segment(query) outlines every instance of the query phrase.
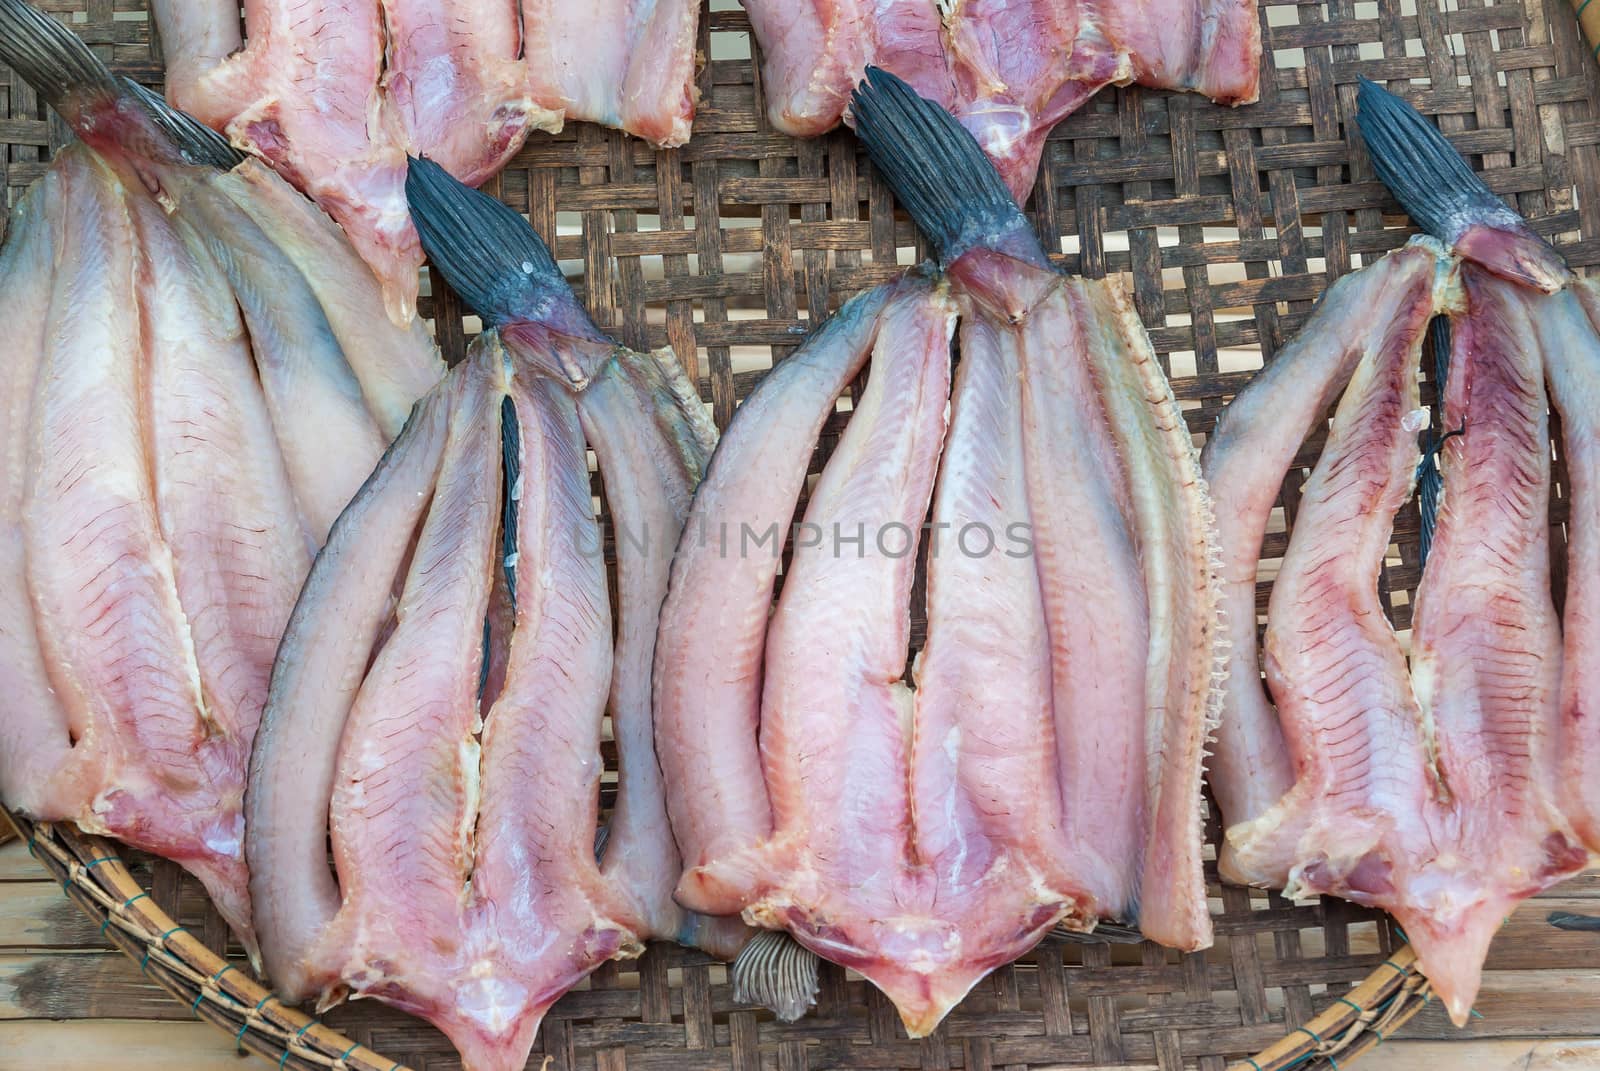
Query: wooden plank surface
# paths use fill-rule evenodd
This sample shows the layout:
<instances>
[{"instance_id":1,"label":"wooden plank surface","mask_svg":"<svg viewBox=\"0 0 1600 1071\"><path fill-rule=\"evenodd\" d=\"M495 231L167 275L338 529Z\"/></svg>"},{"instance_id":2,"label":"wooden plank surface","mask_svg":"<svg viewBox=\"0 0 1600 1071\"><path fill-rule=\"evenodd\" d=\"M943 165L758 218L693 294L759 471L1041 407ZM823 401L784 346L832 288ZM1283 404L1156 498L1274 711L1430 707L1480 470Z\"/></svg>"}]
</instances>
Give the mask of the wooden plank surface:
<instances>
[{"instance_id":1,"label":"wooden plank surface","mask_svg":"<svg viewBox=\"0 0 1600 1071\"><path fill-rule=\"evenodd\" d=\"M121 1071L211 1071L259 1066L237 1056L229 1039L209 1024L195 1022L189 1012L141 976L136 964L111 947L30 856L22 843L0 843L0 1068L50 1067L54 1071L114 1067ZM1600 915L1600 875L1589 874L1522 905L1492 947L1476 1019L1458 1032L1437 1007L1426 1009L1392 1041L1362 1060L1361 1066L1376 1071L1442 1071L1449 1068L1536 1071L1600 1068L1600 934L1557 930L1545 920L1552 910ZM1350 952L1360 955L1374 938L1367 932L1353 933Z\"/></svg>"}]
</instances>

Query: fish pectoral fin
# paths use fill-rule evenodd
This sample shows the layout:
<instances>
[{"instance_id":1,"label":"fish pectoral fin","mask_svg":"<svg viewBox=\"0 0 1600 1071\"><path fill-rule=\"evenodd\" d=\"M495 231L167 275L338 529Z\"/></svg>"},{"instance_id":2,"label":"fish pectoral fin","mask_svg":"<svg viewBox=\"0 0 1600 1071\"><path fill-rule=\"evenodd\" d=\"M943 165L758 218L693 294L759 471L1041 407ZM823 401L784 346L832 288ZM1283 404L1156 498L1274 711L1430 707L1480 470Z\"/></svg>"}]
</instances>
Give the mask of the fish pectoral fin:
<instances>
[{"instance_id":1,"label":"fish pectoral fin","mask_svg":"<svg viewBox=\"0 0 1600 1071\"><path fill-rule=\"evenodd\" d=\"M819 957L783 931L763 930L755 934L734 959L730 972L734 1001L757 1005L770 1009L782 1022L796 1022L815 1004L819 988Z\"/></svg>"}]
</instances>

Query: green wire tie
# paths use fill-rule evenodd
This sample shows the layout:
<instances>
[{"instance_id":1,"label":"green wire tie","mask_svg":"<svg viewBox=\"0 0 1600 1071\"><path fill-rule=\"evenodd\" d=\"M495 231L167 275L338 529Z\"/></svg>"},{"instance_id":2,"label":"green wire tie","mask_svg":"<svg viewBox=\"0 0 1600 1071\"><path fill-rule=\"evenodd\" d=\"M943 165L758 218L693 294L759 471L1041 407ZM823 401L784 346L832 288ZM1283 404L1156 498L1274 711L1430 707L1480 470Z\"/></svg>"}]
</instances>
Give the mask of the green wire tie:
<instances>
[{"instance_id":1,"label":"green wire tie","mask_svg":"<svg viewBox=\"0 0 1600 1071\"><path fill-rule=\"evenodd\" d=\"M141 960L141 971L147 970L148 964L152 949L148 945ZM163 942L174 933L181 929L181 926L176 926L157 937L157 942Z\"/></svg>"},{"instance_id":2,"label":"green wire tie","mask_svg":"<svg viewBox=\"0 0 1600 1071\"><path fill-rule=\"evenodd\" d=\"M1296 1032L1304 1033L1310 1037L1319 1045L1323 1044L1325 1042L1316 1033L1304 1027L1300 1027Z\"/></svg>"},{"instance_id":3,"label":"green wire tie","mask_svg":"<svg viewBox=\"0 0 1600 1071\"><path fill-rule=\"evenodd\" d=\"M122 908L126 909L139 900L149 898L150 893L142 892L141 893L129 898L122 903Z\"/></svg>"},{"instance_id":4,"label":"green wire tie","mask_svg":"<svg viewBox=\"0 0 1600 1071\"><path fill-rule=\"evenodd\" d=\"M280 1071L285 1067L287 1058L290 1053L290 1048L294 1042L300 1039L306 1031L316 1024L316 1020L312 1019L303 1025L290 1042L286 1043L284 1050L280 1057L278 1064Z\"/></svg>"},{"instance_id":5,"label":"green wire tie","mask_svg":"<svg viewBox=\"0 0 1600 1071\"><path fill-rule=\"evenodd\" d=\"M104 856L93 859L84 864L86 869L92 869L102 863L119 860L117 856Z\"/></svg>"},{"instance_id":6,"label":"green wire tie","mask_svg":"<svg viewBox=\"0 0 1600 1071\"><path fill-rule=\"evenodd\" d=\"M1583 3L1579 4L1575 11L1575 15L1580 18L1587 7L1588 7L1591 0L1583 0Z\"/></svg>"},{"instance_id":7,"label":"green wire tie","mask_svg":"<svg viewBox=\"0 0 1600 1071\"><path fill-rule=\"evenodd\" d=\"M250 1027L250 1018L247 1014L235 1038L236 1049L241 1053L245 1052L241 1041ZM252 1014L258 1014L265 1004L274 999L274 994L268 993L255 1005Z\"/></svg>"},{"instance_id":8,"label":"green wire tie","mask_svg":"<svg viewBox=\"0 0 1600 1071\"><path fill-rule=\"evenodd\" d=\"M202 989L197 995L191 1006L191 1011L197 1019L200 1018L198 1009L204 998L204 990Z\"/></svg>"},{"instance_id":9,"label":"green wire tie","mask_svg":"<svg viewBox=\"0 0 1600 1071\"><path fill-rule=\"evenodd\" d=\"M1347 1005L1359 1014L1365 1014L1366 1009L1363 1008L1347 998L1343 996L1336 998L1336 1002L1343 1003Z\"/></svg>"},{"instance_id":10,"label":"green wire tie","mask_svg":"<svg viewBox=\"0 0 1600 1071\"><path fill-rule=\"evenodd\" d=\"M1246 1062L1250 1064L1256 1071L1263 1071L1260 1064L1254 1059L1246 1056Z\"/></svg>"},{"instance_id":11,"label":"green wire tie","mask_svg":"<svg viewBox=\"0 0 1600 1071\"><path fill-rule=\"evenodd\" d=\"M360 1042L354 1042L342 1053L338 1059L338 1062L344 1062L360 1046Z\"/></svg>"},{"instance_id":12,"label":"green wire tie","mask_svg":"<svg viewBox=\"0 0 1600 1071\"><path fill-rule=\"evenodd\" d=\"M1404 976L1409 974L1409 968L1402 968L1395 964L1390 959L1386 959L1382 965L1388 966L1396 971L1399 975Z\"/></svg>"}]
</instances>

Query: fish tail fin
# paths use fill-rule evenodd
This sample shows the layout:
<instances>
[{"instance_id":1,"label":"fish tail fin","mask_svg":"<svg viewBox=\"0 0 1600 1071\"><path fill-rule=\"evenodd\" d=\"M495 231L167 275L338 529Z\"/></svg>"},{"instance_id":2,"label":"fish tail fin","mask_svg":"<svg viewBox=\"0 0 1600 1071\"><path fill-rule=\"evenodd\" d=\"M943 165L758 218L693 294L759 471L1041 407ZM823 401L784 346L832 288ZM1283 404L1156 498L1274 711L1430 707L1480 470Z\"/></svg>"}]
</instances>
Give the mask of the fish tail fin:
<instances>
[{"instance_id":1,"label":"fish tail fin","mask_svg":"<svg viewBox=\"0 0 1600 1071\"><path fill-rule=\"evenodd\" d=\"M949 263L973 247L997 245L1001 239L1019 233L1037 249L1032 230L1001 177L971 134L946 109L923 97L897 76L871 65L850 99L856 133L867 149L870 159L912 218L935 245L943 262Z\"/></svg>"},{"instance_id":2,"label":"fish tail fin","mask_svg":"<svg viewBox=\"0 0 1600 1071\"><path fill-rule=\"evenodd\" d=\"M1502 277L1552 293L1571 277L1561 256L1533 231L1524 220L1493 193L1448 140L1409 103L1365 77L1359 82L1357 123L1379 177L1421 229L1450 245L1458 255Z\"/></svg>"},{"instance_id":3,"label":"fish tail fin","mask_svg":"<svg viewBox=\"0 0 1600 1071\"><path fill-rule=\"evenodd\" d=\"M47 102L71 122L76 122L78 108L74 100L109 99L121 96L121 89L113 75L82 39L64 25L21 0L0 0L0 60L9 66Z\"/></svg>"},{"instance_id":4,"label":"fish tail fin","mask_svg":"<svg viewBox=\"0 0 1600 1071\"><path fill-rule=\"evenodd\" d=\"M119 80L125 92L142 106L153 122L166 134L188 162L196 165L212 167L226 172L246 160L246 154L232 146L224 136L188 114L173 107L158 94L131 79L125 77Z\"/></svg>"},{"instance_id":5,"label":"fish tail fin","mask_svg":"<svg viewBox=\"0 0 1600 1071\"><path fill-rule=\"evenodd\" d=\"M466 185L429 159L408 157L406 192L412 218L430 261L469 306L492 325L534 321L571 334L597 336L586 314L581 309L547 246L524 217L498 200Z\"/></svg>"}]
</instances>

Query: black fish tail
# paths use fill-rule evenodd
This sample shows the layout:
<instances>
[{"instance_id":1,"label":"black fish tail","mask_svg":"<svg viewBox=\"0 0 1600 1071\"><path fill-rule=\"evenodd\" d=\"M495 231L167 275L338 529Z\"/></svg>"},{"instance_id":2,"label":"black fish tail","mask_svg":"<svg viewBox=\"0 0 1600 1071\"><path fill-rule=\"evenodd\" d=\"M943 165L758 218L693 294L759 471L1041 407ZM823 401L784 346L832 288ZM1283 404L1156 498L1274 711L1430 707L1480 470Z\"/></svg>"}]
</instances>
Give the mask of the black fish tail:
<instances>
[{"instance_id":1,"label":"black fish tail","mask_svg":"<svg viewBox=\"0 0 1600 1071\"><path fill-rule=\"evenodd\" d=\"M116 79L85 42L64 25L21 0L0 0L0 59L36 90L45 101L72 121L75 117L62 109L69 97L79 94L92 95L107 99L118 97L121 91Z\"/></svg>"},{"instance_id":2,"label":"black fish tail","mask_svg":"<svg viewBox=\"0 0 1600 1071\"><path fill-rule=\"evenodd\" d=\"M224 136L188 114L173 107L157 93L130 79L122 78L121 83L127 94L139 103L155 124L164 132L187 161L193 164L212 167L226 172L246 160L246 154L232 146Z\"/></svg>"},{"instance_id":3,"label":"black fish tail","mask_svg":"<svg viewBox=\"0 0 1600 1071\"><path fill-rule=\"evenodd\" d=\"M939 105L918 95L906 82L886 71L871 65L850 99L856 133L867 149L870 159L914 220L938 249L941 261L948 264L972 248L1001 245L1004 239L1019 236L1038 249L1032 230L1000 176L970 133Z\"/></svg>"},{"instance_id":4,"label":"black fish tail","mask_svg":"<svg viewBox=\"0 0 1600 1071\"><path fill-rule=\"evenodd\" d=\"M115 77L82 39L64 25L20 0L0 0L0 61L8 65L75 129L81 138L99 150L110 150L131 160L165 164L186 163L229 170L245 158L221 136L189 116L172 108L159 96L130 79Z\"/></svg>"},{"instance_id":5,"label":"black fish tail","mask_svg":"<svg viewBox=\"0 0 1600 1071\"><path fill-rule=\"evenodd\" d=\"M1429 343L1434 355L1434 369L1433 382L1437 399L1432 415L1430 428L1424 433L1423 454L1417 470L1417 490L1421 529L1419 549L1419 564L1425 566L1430 553L1436 530L1438 508L1442 500L1444 480L1437 458L1449 433L1442 428L1443 402L1449 369L1451 342L1450 322L1447 316L1435 316L1429 326Z\"/></svg>"},{"instance_id":6,"label":"black fish tail","mask_svg":"<svg viewBox=\"0 0 1600 1071\"><path fill-rule=\"evenodd\" d=\"M1450 245L1459 256L1505 278L1551 292L1564 285L1569 275L1561 256L1537 235L1520 216L1494 194L1441 132L1410 104L1364 77L1359 84L1357 122L1379 177L1421 229Z\"/></svg>"},{"instance_id":7,"label":"black fish tail","mask_svg":"<svg viewBox=\"0 0 1600 1071\"><path fill-rule=\"evenodd\" d=\"M569 334L599 337L577 301L549 250L525 218L496 199L462 183L429 159L410 158L405 187L411 215L430 261L471 308L493 326L522 322L542 323Z\"/></svg>"}]
</instances>

